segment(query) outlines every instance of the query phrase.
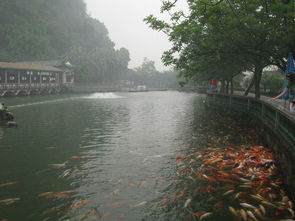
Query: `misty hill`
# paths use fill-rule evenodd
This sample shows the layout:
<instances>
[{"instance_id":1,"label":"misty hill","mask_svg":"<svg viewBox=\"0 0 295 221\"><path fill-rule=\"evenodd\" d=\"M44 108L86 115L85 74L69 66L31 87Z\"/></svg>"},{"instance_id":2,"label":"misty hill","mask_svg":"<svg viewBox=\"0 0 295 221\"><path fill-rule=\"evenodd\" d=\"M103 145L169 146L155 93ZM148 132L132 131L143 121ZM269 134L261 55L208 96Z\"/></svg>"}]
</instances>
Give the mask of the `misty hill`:
<instances>
[{"instance_id":1,"label":"misty hill","mask_svg":"<svg viewBox=\"0 0 295 221\"><path fill-rule=\"evenodd\" d=\"M0 61L6 61L37 60L62 58L66 57L70 59L72 63L76 65L76 82L110 82L117 81L119 73L127 69L128 63L130 59L128 50L123 48L119 50L114 50L114 44L108 36L107 28L99 21L90 17L86 11L86 6L82 0L12 0L0 0Z\"/></svg>"}]
</instances>

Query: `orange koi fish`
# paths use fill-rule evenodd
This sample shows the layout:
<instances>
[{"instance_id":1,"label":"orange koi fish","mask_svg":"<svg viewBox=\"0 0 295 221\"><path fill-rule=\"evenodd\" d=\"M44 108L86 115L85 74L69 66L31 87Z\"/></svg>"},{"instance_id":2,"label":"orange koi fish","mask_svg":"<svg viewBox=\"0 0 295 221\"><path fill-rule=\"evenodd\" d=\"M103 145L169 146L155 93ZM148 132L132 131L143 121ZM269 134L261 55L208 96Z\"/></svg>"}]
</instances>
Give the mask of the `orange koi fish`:
<instances>
[{"instance_id":1,"label":"orange koi fish","mask_svg":"<svg viewBox=\"0 0 295 221\"><path fill-rule=\"evenodd\" d=\"M163 198L161 201L162 206L163 205L166 205L169 201L169 199L167 198Z\"/></svg>"},{"instance_id":2,"label":"orange koi fish","mask_svg":"<svg viewBox=\"0 0 295 221\"><path fill-rule=\"evenodd\" d=\"M200 217L201 216L207 212L201 211L199 211L194 213L193 212L192 216Z\"/></svg>"},{"instance_id":3,"label":"orange koi fish","mask_svg":"<svg viewBox=\"0 0 295 221\"><path fill-rule=\"evenodd\" d=\"M106 205L108 206L115 207L116 206L120 206L124 204L126 202L122 201L116 201L118 202L114 202Z\"/></svg>"},{"instance_id":4,"label":"orange koi fish","mask_svg":"<svg viewBox=\"0 0 295 221\"><path fill-rule=\"evenodd\" d=\"M222 181L235 184L236 183L238 183L236 181L226 178L220 177L216 178L220 181Z\"/></svg>"},{"instance_id":5,"label":"orange koi fish","mask_svg":"<svg viewBox=\"0 0 295 221\"><path fill-rule=\"evenodd\" d=\"M16 184L18 182L14 181L10 181L12 182L8 182L6 183L0 184L0 187L3 187Z\"/></svg>"},{"instance_id":6,"label":"orange koi fish","mask_svg":"<svg viewBox=\"0 0 295 221\"><path fill-rule=\"evenodd\" d=\"M70 209L75 209L85 204L86 204L87 200L81 200L74 202L71 206L70 204Z\"/></svg>"},{"instance_id":7,"label":"orange koi fish","mask_svg":"<svg viewBox=\"0 0 295 221\"><path fill-rule=\"evenodd\" d=\"M246 221L247 221L247 214L244 209L241 209L240 211L240 215L241 215L243 220Z\"/></svg>"},{"instance_id":8,"label":"orange koi fish","mask_svg":"<svg viewBox=\"0 0 295 221\"><path fill-rule=\"evenodd\" d=\"M43 211L42 214L43 215L47 215L56 211L56 208L52 207L54 208L49 208Z\"/></svg>"}]
</instances>

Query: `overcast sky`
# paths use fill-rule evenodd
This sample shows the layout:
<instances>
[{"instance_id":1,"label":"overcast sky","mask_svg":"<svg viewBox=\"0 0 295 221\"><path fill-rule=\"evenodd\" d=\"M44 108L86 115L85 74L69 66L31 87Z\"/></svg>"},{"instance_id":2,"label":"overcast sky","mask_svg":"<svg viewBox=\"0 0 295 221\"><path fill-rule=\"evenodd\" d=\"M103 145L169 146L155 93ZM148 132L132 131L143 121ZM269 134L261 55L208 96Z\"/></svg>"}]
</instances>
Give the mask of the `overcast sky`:
<instances>
[{"instance_id":1,"label":"overcast sky","mask_svg":"<svg viewBox=\"0 0 295 221\"><path fill-rule=\"evenodd\" d=\"M116 45L116 49L123 47L127 48L129 51L131 60L129 64L129 68L137 67L141 65L144 57L146 57L151 60L155 61L156 68L161 71L168 68L161 63L161 56L164 51L170 48L170 44L167 38L164 34L151 29L142 21L145 17L151 14L165 18L160 12L160 8L162 4L162 0L84 0L87 5L88 13L93 17L104 23L109 32L109 36Z\"/></svg>"}]
</instances>

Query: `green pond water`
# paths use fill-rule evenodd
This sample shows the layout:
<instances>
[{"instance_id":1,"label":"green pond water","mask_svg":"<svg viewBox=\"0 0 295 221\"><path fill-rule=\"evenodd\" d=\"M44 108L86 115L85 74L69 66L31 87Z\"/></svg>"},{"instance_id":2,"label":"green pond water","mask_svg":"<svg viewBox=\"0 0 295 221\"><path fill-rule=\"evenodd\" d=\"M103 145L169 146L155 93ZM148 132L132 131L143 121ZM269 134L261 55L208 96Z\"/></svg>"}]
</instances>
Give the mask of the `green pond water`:
<instances>
[{"instance_id":1,"label":"green pond water","mask_svg":"<svg viewBox=\"0 0 295 221\"><path fill-rule=\"evenodd\" d=\"M163 209L157 209L158 203L165 197L181 190L170 184L178 171L175 160L171 156L179 153L183 148L195 146L202 147L218 142L216 136L223 142L230 129L234 128L235 134L231 138L233 143L245 143L252 135L251 129L245 129L245 123L236 121L224 121L219 114L219 119L212 118L202 103L202 96L194 93L164 92L124 93L100 93L77 95L39 96L34 97L12 98L4 100L14 114L18 127L14 128L0 127L0 200L12 199L11 203L0 202L0 220L18 221L31 220L129 220L187 220L188 208L183 208L184 198L179 205Z\"/></svg>"}]
</instances>

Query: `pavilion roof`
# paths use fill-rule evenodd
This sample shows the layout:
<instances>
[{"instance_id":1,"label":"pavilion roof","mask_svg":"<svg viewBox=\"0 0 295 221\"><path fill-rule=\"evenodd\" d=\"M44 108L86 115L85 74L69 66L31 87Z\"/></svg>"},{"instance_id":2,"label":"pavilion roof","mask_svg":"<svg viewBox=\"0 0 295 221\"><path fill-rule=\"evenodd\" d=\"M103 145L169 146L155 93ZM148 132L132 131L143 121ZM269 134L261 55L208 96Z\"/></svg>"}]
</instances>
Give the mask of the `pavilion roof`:
<instances>
[{"instance_id":1,"label":"pavilion roof","mask_svg":"<svg viewBox=\"0 0 295 221\"><path fill-rule=\"evenodd\" d=\"M39 65L33 64L16 63L6 62L0 62L0 69L11 69L20 70L37 71L42 71L59 72L63 72L62 70L52 66Z\"/></svg>"}]
</instances>

